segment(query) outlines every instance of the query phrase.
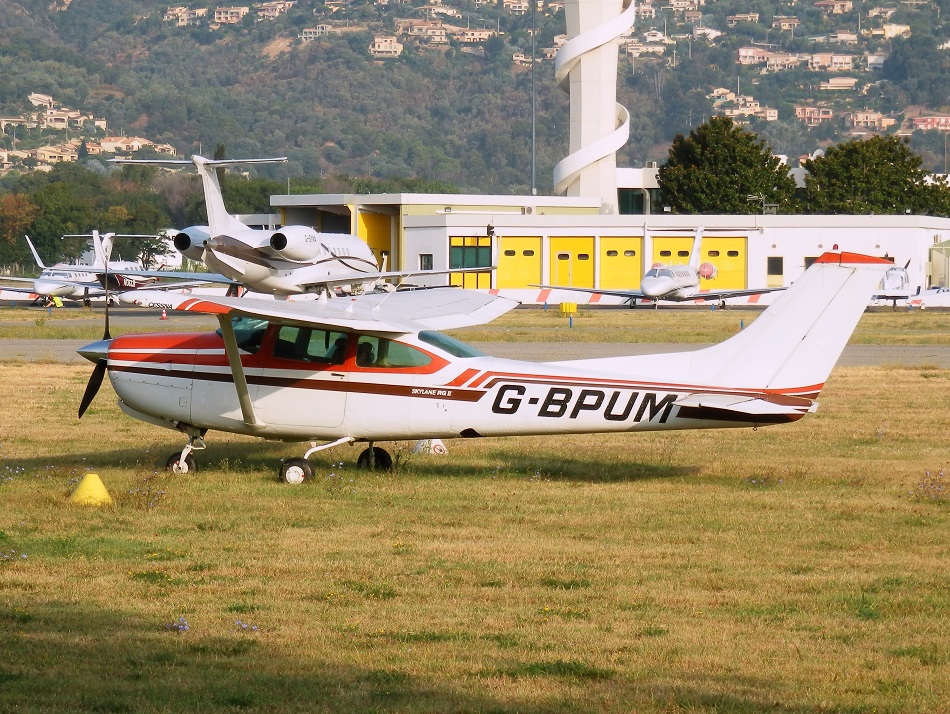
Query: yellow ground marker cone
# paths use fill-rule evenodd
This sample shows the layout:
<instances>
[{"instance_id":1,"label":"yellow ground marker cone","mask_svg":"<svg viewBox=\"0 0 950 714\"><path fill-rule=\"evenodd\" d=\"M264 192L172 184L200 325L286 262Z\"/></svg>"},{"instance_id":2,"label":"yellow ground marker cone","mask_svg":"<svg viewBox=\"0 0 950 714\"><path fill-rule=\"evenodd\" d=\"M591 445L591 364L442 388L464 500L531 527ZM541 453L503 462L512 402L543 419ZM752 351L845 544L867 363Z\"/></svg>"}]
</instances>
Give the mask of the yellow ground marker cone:
<instances>
[{"instance_id":1,"label":"yellow ground marker cone","mask_svg":"<svg viewBox=\"0 0 950 714\"><path fill-rule=\"evenodd\" d=\"M70 502L79 505L99 506L112 504L112 499L98 475L94 473L88 473L82 480L70 498Z\"/></svg>"}]
</instances>

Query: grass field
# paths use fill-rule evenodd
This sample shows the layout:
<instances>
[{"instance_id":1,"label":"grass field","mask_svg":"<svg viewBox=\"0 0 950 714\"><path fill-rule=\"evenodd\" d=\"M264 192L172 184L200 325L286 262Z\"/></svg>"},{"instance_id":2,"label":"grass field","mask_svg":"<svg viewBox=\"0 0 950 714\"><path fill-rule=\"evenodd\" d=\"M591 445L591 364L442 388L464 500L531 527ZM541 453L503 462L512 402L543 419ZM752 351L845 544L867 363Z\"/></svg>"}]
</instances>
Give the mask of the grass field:
<instances>
[{"instance_id":1,"label":"grass field","mask_svg":"<svg viewBox=\"0 0 950 714\"><path fill-rule=\"evenodd\" d=\"M398 469L392 474L368 474L352 468L359 447L342 447L314 460L316 479L297 488L276 483L276 462L302 453L299 447L213 433L195 474L173 477L154 468L184 442L175 434L122 416L107 384L81 423L74 414L91 368L7 363L0 373L0 712L938 712L950 710L950 467L945 426L950 422L950 370L862 368L836 370L822 395L819 413L792 425L748 430L448 442L449 456L412 456L396 447ZM903 340L916 331L942 345L937 313L886 314L863 319L861 329ZM116 501L110 508L74 507L67 497L88 470L99 474ZM689 319L721 319L724 332L745 316L729 311ZM697 334L683 322L676 335ZM625 321L628 311L603 311Z\"/></svg>"},{"instance_id":2,"label":"grass field","mask_svg":"<svg viewBox=\"0 0 950 714\"><path fill-rule=\"evenodd\" d=\"M680 308L658 310L646 309L586 309L582 307L570 323L555 309L517 309L486 325L451 332L467 342L487 342L510 341L668 343L712 343L724 340L752 322L761 311L746 309L719 310ZM863 316L852 338L851 343L892 345L899 344L950 345L950 310L910 311L906 309L875 308ZM70 308L48 312L44 309L8 308L0 310L0 338L35 339L100 339L102 332L102 311ZM154 319L143 326L142 321L129 321L141 313L136 309L126 308L112 311L111 332L116 335L130 332L204 329L187 325L202 324L213 330L217 322L212 318L179 317L173 313L167 323Z\"/></svg>"}]
</instances>

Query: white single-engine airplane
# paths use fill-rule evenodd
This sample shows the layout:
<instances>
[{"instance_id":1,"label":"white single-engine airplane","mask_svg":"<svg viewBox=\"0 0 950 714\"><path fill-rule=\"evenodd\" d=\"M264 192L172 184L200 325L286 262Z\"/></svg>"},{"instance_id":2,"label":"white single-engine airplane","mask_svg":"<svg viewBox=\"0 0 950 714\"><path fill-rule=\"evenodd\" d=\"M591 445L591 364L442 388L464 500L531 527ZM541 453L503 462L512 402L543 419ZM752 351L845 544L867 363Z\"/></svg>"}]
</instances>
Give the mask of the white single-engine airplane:
<instances>
[{"instance_id":1,"label":"white single-engine airplane","mask_svg":"<svg viewBox=\"0 0 950 714\"><path fill-rule=\"evenodd\" d=\"M209 269L240 283L250 291L283 297L305 293L330 294L339 289L346 293L358 294L375 290L391 290L395 287L383 282L392 279L402 280L412 275L440 275L489 269L467 269L408 271L381 271L375 256L365 241L352 234L319 232L310 226L290 225L274 230L252 229L227 212L215 168L237 165L285 162L287 158L210 160L196 155L190 160L152 160L112 159L117 164L133 163L163 166L195 165L202 182L209 226L193 226L175 235L174 244L177 250L190 259L203 261ZM135 302L147 306L142 297L136 296Z\"/></svg>"},{"instance_id":2,"label":"white single-engine airplane","mask_svg":"<svg viewBox=\"0 0 950 714\"><path fill-rule=\"evenodd\" d=\"M898 300L909 301L912 297L920 295L921 287L917 287L916 291L911 288L909 275L907 270L911 262L909 258L903 267L892 265L887 270L878 290L872 296L873 301L892 301L892 307L896 307Z\"/></svg>"},{"instance_id":3,"label":"white single-engine airplane","mask_svg":"<svg viewBox=\"0 0 950 714\"><path fill-rule=\"evenodd\" d=\"M434 330L486 323L516 306L512 300L473 291L453 289L361 295L346 299L281 302L236 298L202 299L170 294L167 308L216 315L221 329L211 333L128 335L92 343L78 351L96 365L78 411L83 416L107 370L123 411L135 418L185 433L188 444L169 458L168 467L180 473L196 468L191 452L202 447L206 431L219 430L280 440L312 442L304 456L283 461L279 474L288 483L312 477L309 455L344 443L369 442L357 461L360 466L389 467L391 458L374 441L761 426L795 421L817 408L816 398L850 336L888 262L863 255L826 253L746 329L720 344L693 352L538 363L488 357Z\"/></svg>"},{"instance_id":4,"label":"white single-engine airplane","mask_svg":"<svg viewBox=\"0 0 950 714\"><path fill-rule=\"evenodd\" d=\"M654 263L641 280L640 290L624 289L601 289L563 286L539 285L534 287L556 290L567 290L595 294L609 295L624 298L634 308L637 299L655 302L661 300L680 302L691 301L715 301L724 307L726 299L755 295L784 290L784 288L766 288L705 290L701 289L701 279L711 280L717 276L717 268L711 263L700 263L700 247L702 235L702 226L697 231L688 265Z\"/></svg>"}]
</instances>

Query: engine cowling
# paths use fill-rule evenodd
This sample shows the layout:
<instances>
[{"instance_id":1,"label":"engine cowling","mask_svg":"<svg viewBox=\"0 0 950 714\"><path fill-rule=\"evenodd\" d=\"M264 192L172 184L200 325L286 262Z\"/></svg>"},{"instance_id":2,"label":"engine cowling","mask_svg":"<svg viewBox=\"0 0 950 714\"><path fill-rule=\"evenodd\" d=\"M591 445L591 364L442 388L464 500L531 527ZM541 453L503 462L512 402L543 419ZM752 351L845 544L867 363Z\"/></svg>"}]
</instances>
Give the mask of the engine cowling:
<instances>
[{"instance_id":1,"label":"engine cowling","mask_svg":"<svg viewBox=\"0 0 950 714\"><path fill-rule=\"evenodd\" d=\"M191 260L199 261L203 261L203 254L205 245L210 237L210 229L205 226L191 226L174 235L173 240L174 246L182 255Z\"/></svg>"},{"instance_id":2,"label":"engine cowling","mask_svg":"<svg viewBox=\"0 0 950 714\"><path fill-rule=\"evenodd\" d=\"M717 268L712 264L707 262L701 264L698 269L698 273L700 277L708 280L715 278L718 273Z\"/></svg>"},{"instance_id":3,"label":"engine cowling","mask_svg":"<svg viewBox=\"0 0 950 714\"><path fill-rule=\"evenodd\" d=\"M272 254L283 259L296 262L308 261L327 252L319 233L311 228L304 226L296 226L290 225L276 231L270 236L269 245Z\"/></svg>"}]
</instances>

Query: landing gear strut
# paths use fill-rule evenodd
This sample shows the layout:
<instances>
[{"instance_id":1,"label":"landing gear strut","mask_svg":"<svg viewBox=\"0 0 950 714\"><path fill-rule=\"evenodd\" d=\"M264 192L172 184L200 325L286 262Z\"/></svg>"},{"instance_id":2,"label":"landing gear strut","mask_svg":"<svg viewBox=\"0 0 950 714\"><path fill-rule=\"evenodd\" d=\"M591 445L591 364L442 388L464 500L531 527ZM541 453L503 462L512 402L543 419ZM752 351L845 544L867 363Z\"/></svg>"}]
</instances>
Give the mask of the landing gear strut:
<instances>
[{"instance_id":1,"label":"landing gear strut","mask_svg":"<svg viewBox=\"0 0 950 714\"><path fill-rule=\"evenodd\" d=\"M188 443L181 452L176 452L170 455L166 462L166 467L171 473L178 474L185 474L197 471L196 461L191 453L196 450L204 450L206 447L202 437L204 433L189 427L188 434Z\"/></svg>"}]
</instances>

